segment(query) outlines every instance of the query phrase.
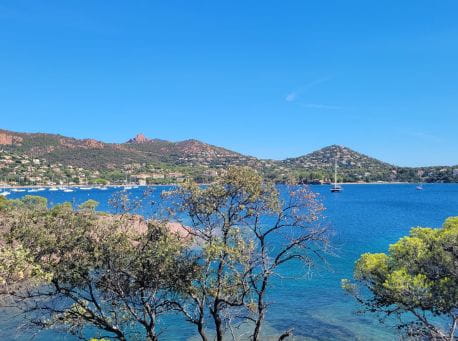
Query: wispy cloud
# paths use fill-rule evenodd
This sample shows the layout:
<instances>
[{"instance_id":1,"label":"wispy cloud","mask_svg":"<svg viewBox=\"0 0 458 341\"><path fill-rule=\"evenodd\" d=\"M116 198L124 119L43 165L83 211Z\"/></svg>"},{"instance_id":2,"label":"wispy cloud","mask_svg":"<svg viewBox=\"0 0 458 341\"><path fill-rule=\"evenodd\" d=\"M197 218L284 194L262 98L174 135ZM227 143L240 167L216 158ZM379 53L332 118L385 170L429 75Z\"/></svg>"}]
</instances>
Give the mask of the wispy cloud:
<instances>
[{"instance_id":1,"label":"wispy cloud","mask_svg":"<svg viewBox=\"0 0 458 341\"><path fill-rule=\"evenodd\" d=\"M299 103L299 105L305 108L319 109L330 110L338 110L342 109L342 107L333 105L320 104L306 103L308 104Z\"/></svg>"},{"instance_id":2,"label":"wispy cloud","mask_svg":"<svg viewBox=\"0 0 458 341\"><path fill-rule=\"evenodd\" d=\"M287 94L284 101L290 102L294 102L298 105L304 108L312 109L331 110L337 110L342 109L342 107L334 105L323 104L317 103L308 103L298 102L299 99L308 91L312 88L329 81L332 77L326 77L317 79L308 83L301 87Z\"/></svg>"},{"instance_id":3,"label":"wispy cloud","mask_svg":"<svg viewBox=\"0 0 458 341\"><path fill-rule=\"evenodd\" d=\"M317 85L324 83L330 80L332 78L330 77L327 77L323 78L317 79L306 84L297 89L292 91L286 95L285 100L288 102L292 102L298 99L301 95Z\"/></svg>"},{"instance_id":4,"label":"wispy cloud","mask_svg":"<svg viewBox=\"0 0 458 341\"><path fill-rule=\"evenodd\" d=\"M293 102L297 97L297 92L292 92L288 94L285 98L286 101L289 102Z\"/></svg>"}]
</instances>

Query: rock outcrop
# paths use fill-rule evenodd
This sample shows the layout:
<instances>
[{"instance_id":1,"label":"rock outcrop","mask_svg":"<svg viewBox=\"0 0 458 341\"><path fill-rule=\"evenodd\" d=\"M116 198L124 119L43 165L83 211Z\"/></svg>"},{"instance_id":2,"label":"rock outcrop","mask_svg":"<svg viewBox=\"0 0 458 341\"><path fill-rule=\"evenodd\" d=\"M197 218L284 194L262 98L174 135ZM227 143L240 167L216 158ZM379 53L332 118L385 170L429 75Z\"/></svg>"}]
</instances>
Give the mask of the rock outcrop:
<instances>
[{"instance_id":1,"label":"rock outcrop","mask_svg":"<svg viewBox=\"0 0 458 341\"><path fill-rule=\"evenodd\" d=\"M152 140L148 138L143 134L137 134L135 137L127 141L127 143L144 143L149 142Z\"/></svg>"},{"instance_id":2,"label":"rock outcrop","mask_svg":"<svg viewBox=\"0 0 458 341\"><path fill-rule=\"evenodd\" d=\"M12 135L2 132L0 132L0 145L9 145L20 144L23 140L23 138L19 136L16 136Z\"/></svg>"}]
</instances>

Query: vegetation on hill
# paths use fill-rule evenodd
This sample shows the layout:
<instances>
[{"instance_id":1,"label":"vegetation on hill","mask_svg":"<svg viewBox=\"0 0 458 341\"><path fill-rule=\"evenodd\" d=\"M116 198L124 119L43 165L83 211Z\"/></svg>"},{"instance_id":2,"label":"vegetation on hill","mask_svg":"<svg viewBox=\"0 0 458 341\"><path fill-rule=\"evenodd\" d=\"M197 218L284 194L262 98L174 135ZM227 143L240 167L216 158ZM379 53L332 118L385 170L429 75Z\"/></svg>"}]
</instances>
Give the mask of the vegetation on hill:
<instances>
[{"instance_id":1,"label":"vegetation on hill","mask_svg":"<svg viewBox=\"0 0 458 341\"><path fill-rule=\"evenodd\" d=\"M97 178L101 177L111 182L122 183L134 176L140 175L148 183L167 183L179 181L183 178L188 178L201 182L210 182L230 166L248 166L258 170L265 176L275 182L295 181L299 183L319 183L333 181L334 164L337 160L339 182L372 182L376 181L397 182L458 182L458 167L421 167L415 168L399 167L385 163L342 146L333 145L303 156L279 161L258 159L195 140L173 142L157 139L150 139L140 134L125 143L118 144L101 142L91 139L76 139L53 134L41 134L19 133L0 130L0 149L6 154L12 155L17 159L38 159L43 164L60 168L64 174L64 169L80 169L77 176L62 176L54 173L46 178L48 182L52 182L52 178L69 183L89 183L92 175L80 175L94 172ZM0 176L4 179L19 179L12 182L20 184L29 184L34 183L26 180L24 173L30 174L46 171L35 169L35 163L28 167L26 172L7 166L4 159L0 159ZM168 176L175 173L180 176Z\"/></svg>"},{"instance_id":2,"label":"vegetation on hill","mask_svg":"<svg viewBox=\"0 0 458 341\"><path fill-rule=\"evenodd\" d=\"M366 181L392 181L396 178L395 174L396 167L359 153L342 146L333 145L300 157L287 159L283 161L285 165L298 170L300 176L304 174L316 175L318 179L325 179L329 180L333 178L335 164L337 163L339 180L347 182Z\"/></svg>"},{"instance_id":3,"label":"vegetation on hill","mask_svg":"<svg viewBox=\"0 0 458 341\"><path fill-rule=\"evenodd\" d=\"M377 181L392 182L458 182L458 166L454 167L400 167L383 162L360 153L343 146L332 145L303 156L282 161L288 168L293 170L295 176L301 182L309 182L315 179L329 181L333 181L335 162L337 165L338 181L343 182L373 182Z\"/></svg>"}]
</instances>

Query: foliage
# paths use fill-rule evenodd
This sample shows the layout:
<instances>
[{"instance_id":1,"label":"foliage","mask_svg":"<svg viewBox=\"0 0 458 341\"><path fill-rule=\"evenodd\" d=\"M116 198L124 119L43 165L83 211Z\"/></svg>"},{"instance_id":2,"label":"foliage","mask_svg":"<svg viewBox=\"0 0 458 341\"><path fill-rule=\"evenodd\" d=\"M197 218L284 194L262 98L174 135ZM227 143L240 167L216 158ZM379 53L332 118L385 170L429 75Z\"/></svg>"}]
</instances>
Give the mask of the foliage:
<instances>
[{"instance_id":1,"label":"foliage","mask_svg":"<svg viewBox=\"0 0 458 341\"><path fill-rule=\"evenodd\" d=\"M105 179L101 178L96 178L98 179L94 179L92 182L92 183L100 185L105 185L109 184L109 181Z\"/></svg>"},{"instance_id":2,"label":"foliage","mask_svg":"<svg viewBox=\"0 0 458 341\"><path fill-rule=\"evenodd\" d=\"M168 230L164 222L153 220L149 221L127 214L116 216L95 213L96 202L86 202L76 211L68 202L48 209L39 197L27 197L21 200L9 201L0 212L1 218L0 258L0 284L2 297L9 302L8 306L14 306L24 312L34 326L41 328L57 328L82 337L89 326L98 333L97 337L124 340L133 337L157 341L157 319L170 311L173 307L169 302L189 285L196 268L194 264L186 259L186 242Z\"/></svg>"},{"instance_id":3,"label":"foliage","mask_svg":"<svg viewBox=\"0 0 458 341\"><path fill-rule=\"evenodd\" d=\"M204 188L192 182L187 183L167 196L172 199L178 218L184 216L189 225L188 232L193 235L199 246L194 252L201 269L184 299L177 307L191 323L195 324L202 339L209 340L205 329L215 329L217 340L222 340L225 333L241 322L251 322L251 340L260 340L262 327L268 305L266 297L272 278L280 273L279 269L283 264L296 261L311 267L315 261L314 254L319 254L325 249L327 241L326 228L321 225L321 213L323 206L316 200L316 196L305 187L295 188L286 187L287 199L283 200L273 183L267 182L253 169L242 167L231 167L224 176L220 177L214 184ZM206 321L207 316L211 316L210 323Z\"/></svg>"},{"instance_id":4,"label":"foliage","mask_svg":"<svg viewBox=\"0 0 458 341\"><path fill-rule=\"evenodd\" d=\"M443 340L453 340L456 335L458 320L458 217L453 217L446 220L442 228L437 229L416 227L412 229L409 236L402 238L396 243L391 245L388 253L363 254L356 263L354 275L356 282L343 281L343 287L363 304L370 311L377 312L388 315L396 314L403 321L397 326L410 336L427 337ZM360 286L368 289L370 294L367 298L358 291ZM447 318L449 323L448 329L440 322Z\"/></svg>"},{"instance_id":5,"label":"foliage","mask_svg":"<svg viewBox=\"0 0 458 341\"><path fill-rule=\"evenodd\" d=\"M40 328L56 328L84 338L90 330L93 337L125 340L134 337L152 340L158 340L158 320L165 314L178 311L196 327L203 340L208 340L208 329L216 330L216 340L221 340L226 332L244 322L251 323L251 338L259 341L268 303L267 294L274 276L281 274L281 265L295 261L310 268L325 249L327 242L326 227L321 224L321 213L323 207L306 187L284 187L285 200L276 187L255 171L244 167L232 167L211 186L202 187L193 182L187 182L167 196L168 219L146 220L128 213L136 210L137 205L124 196L116 197L111 202L120 214L112 215L95 211L98 203L90 199L76 209L68 202L49 208L45 198L27 196L18 200L3 200L0 204L0 257L3 261L0 273L1 295L26 314L33 325ZM170 225L170 219L177 221L182 218L186 219L187 226L174 223L176 234Z\"/></svg>"},{"instance_id":6,"label":"foliage","mask_svg":"<svg viewBox=\"0 0 458 341\"><path fill-rule=\"evenodd\" d=\"M168 174L179 171L186 177L200 183L211 183L215 176L208 175L216 171L221 172L231 166L246 166L257 169L265 177L277 183L285 183L294 176L298 183L312 183L316 180L329 181L333 179L334 162L337 161L339 181L354 182L394 181L399 182L458 182L458 166L416 167L418 168L399 167L385 163L342 146L332 145L300 157L278 161L259 159L193 140L184 141L176 143L154 139L144 143L132 143L116 144L104 143L92 140L81 140L50 134L24 134L5 131L0 132L22 139L21 143L10 145L4 145L0 151L0 178L15 185L86 183L124 183L128 177L143 174L160 174L165 176L148 178L148 184L166 184L175 183L176 179ZM37 159L40 164L34 164Z\"/></svg>"}]
</instances>

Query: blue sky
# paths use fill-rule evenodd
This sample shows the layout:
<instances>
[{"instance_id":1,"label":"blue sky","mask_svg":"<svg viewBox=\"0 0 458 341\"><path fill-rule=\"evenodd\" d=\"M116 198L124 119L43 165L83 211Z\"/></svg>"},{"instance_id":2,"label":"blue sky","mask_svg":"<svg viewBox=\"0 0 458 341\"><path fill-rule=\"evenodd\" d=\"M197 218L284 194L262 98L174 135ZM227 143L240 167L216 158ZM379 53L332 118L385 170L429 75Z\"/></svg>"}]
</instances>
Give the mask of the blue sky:
<instances>
[{"instance_id":1,"label":"blue sky","mask_svg":"<svg viewBox=\"0 0 458 341\"><path fill-rule=\"evenodd\" d=\"M255 156L276 159L298 156L330 144L341 144L391 163L413 166L419 165L458 164L458 1L350 1L148 1L42 1L0 0L0 128L19 131L60 133L69 136L94 138L110 142L122 142L139 132L148 136L175 141L193 138Z\"/></svg>"}]
</instances>

